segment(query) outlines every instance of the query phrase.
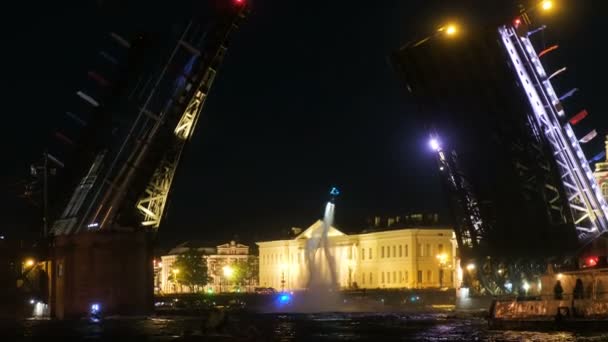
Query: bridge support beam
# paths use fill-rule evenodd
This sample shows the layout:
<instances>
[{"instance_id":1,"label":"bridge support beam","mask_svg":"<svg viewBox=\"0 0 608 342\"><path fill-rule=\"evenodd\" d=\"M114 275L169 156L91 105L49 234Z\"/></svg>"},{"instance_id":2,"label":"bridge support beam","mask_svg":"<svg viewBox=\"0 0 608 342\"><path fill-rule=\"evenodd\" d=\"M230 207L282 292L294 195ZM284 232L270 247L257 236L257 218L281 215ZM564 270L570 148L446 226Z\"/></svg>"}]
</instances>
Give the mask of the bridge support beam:
<instances>
[{"instance_id":1,"label":"bridge support beam","mask_svg":"<svg viewBox=\"0 0 608 342\"><path fill-rule=\"evenodd\" d=\"M97 303L102 315L147 315L153 311L153 253L152 234L143 232L122 232L104 231L57 236L51 249L53 268L51 275L51 293L50 308L52 316L59 319L81 317L88 315L93 305Z\"/></svg>"}]
</instances>

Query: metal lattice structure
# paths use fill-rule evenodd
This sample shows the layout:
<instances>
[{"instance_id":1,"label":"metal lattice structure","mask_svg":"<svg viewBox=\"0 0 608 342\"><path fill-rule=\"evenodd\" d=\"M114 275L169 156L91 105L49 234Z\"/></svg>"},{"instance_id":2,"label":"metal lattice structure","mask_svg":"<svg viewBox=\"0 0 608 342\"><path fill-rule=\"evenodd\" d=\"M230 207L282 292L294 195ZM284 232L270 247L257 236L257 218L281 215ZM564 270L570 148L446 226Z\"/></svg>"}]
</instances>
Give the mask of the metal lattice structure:
<instances>
[{"instance_id":1,"label":"metal lattice structure","mask_svg":"<svg viewBox=\"0 0 608 342\"><path fill-rule=\"evenodd\" d=\"M571 126L565 119L565 113L563 107L539 58L529 38L528 32L523 32L512 26L501 26L498 31L503 45L507 52L513 67L529 101L537 125L540 129L540 133L551 148L565 191L579 241L585 243L592 240L608 229L608 206L594 178L585 156ZM557 202L557 197L552 200Z\"/></svg>"},{"instance_id":2,"label":"metal lattice structure","mask_svg":"<svg viewBox=\"0 0 608 342\"><path fill-rule=\"evenodd\" d=\"M53 234L71 234L83 231L145 227L158 228L165 212L168 198L174 178L186 145L191 139L207 97L226 53L229 40L248 11L245 1L229 2L212 25L203 25L195 19L191 20L182 32L161 67L151 71L151 76L138 82L130 97L136 97L138 110L131 125L119 146L99 152L88 172L75 190L67 206L53 227ZM125 41L124 46L130 48L129 43Z\"/></svg>"},{"instance_id":3,"label":"metal lattice structure","mask_svg":"<svg viewBox=\"0 0 608 342\"><path fill-rule=\"evenodd\" d=\"M487 229L482 218L478 203L470 184L459 167L457 153L453 150L447 154L437 140L436 134L431 134L431 140L432 144L437 154L437 159L442 178L451 198L450 200L453 216L458 219L455 226L455 231L458 245L461 249L461 256L472 257L471 252L477 249L482 241Z\"/></svg>"},{"instance_id":4,"label":"metal lattice structure","mask_svg":"<svg viewBox=\"0 0 608 342\"><path fill-rule=\"evenodd\" d=\"M174 133L177 139L172 147L164 157L155 171L148 185L145 190L144 196L138 201L137 208L144 217L140 225L156 228L159 227L167 202L170 189L180 160L186 143L190 140L195 128L209 91L215 79L218 69L222 62L227 49L226 42L230 34L236 27L234 24L226 33L225 40L221 43L209 65L203 73L203 77L193 91L193 95L187 105L185 110L175 128Z\"/></svg>"}]
</instances>

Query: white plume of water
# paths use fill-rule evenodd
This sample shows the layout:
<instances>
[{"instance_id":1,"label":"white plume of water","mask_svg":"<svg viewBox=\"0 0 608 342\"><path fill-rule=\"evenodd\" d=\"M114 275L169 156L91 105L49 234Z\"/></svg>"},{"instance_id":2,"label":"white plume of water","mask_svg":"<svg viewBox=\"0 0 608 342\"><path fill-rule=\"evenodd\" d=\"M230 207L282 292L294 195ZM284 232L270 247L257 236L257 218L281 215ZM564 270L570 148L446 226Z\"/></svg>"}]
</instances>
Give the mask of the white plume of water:
<instances>
[{"instance_id":1,"label":"white plume of water","mask_svg":"<svg viewBox=\"0 0 608 342\"><path fill-rule=\"evenodd\" d=\"M311 237L307 242L306 250L308 274L308 287L309 291L332 291L338 288L336 271L335 260L331 254L330 242L328 238L329 231L333 223L334 217L335 205L331 201L326 204L323 220L321 227L313 232Z\"/></svg>"}]
</instances>

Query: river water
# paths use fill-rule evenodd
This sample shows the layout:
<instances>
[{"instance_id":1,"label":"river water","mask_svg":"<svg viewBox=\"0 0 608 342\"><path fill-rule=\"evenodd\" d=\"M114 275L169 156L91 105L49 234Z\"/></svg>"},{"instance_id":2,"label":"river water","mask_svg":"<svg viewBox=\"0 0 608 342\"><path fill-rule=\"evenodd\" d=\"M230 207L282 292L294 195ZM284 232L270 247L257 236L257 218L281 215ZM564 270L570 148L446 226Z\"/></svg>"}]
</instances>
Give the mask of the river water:
<instances>
[{"instance_id":1,"label":"river water","mask_svg":"<svg viewBox=\"0 0 608 342\"><path fill-rule=\"evenodd\" d=\"M605 332L546 332L490 331L484 319L473 317L460 317L447 313L334 313L312 314L265 314L237 313L229 315L226 324L219 330L211 332L204 331L203 319L191 317L172 317L166 316L130 318L110 317L96 323L85 320L69 321L29 320L17 322L11 321L0 321L0 341L23 341L42 340L52 336L56 338L51 340L81 340L104 341L132 340L155 341L374 341L378 342L389 341L608 341L608 326Z\"/></svg>"}]
</instances>

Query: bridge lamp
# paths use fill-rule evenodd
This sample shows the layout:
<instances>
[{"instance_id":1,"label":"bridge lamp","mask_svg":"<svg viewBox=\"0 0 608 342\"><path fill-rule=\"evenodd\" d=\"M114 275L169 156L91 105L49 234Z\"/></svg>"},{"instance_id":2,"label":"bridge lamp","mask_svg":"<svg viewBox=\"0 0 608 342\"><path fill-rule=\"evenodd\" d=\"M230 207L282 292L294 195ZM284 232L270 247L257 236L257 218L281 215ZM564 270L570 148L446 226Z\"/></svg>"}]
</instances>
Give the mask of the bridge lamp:
<instances>
[{"instance_id":1,"label":"bridge lamp","mask_svg":"<svg viewBox=\"0 0 608 342\"><path fill-rule=\"evenodd\" d=\"M34 266L35 262L34 259L29 258L31 259L26 259L24 263L26 267L30 267Z\"/></svg>"},{"instance_id":2,"label":"bridge lamp","mask_svg":"<svg viewBox=\"0 0 608 342\"><path fill-rule=\"evenodd\" d=\"M440 27L437 31L440 33L444 33L446 36L451 37L455 36L459 33L459 29L458 26L452 23L450 23Z\"/></svg>"},{"instance_id":3,"label":"bridge lamp","mask_svg":"<svg viewBox=\"0 0 608 342\"><path fill-rule=\"evenodd\" d=\"M432 150L437 151L439 151L440 147L440 144L437 138L431 138L429 142L429 146L430 146Z\"/></svg>"},{"instance_id":4,"label":"bridge lamp","mask_svg":"<svg viewBox=\"0 0 608 342\"><path fill-rule=\"evenodd\" d=\"M543 11L550 11L554 6L554 4L552 0L546 0L542 1L540 6Z\"/></svg>"},{"instance_id":5,"label":"bridge lamp","mask_svg":"<svg viewBox=\"0 0 608 342\"><path fill-rule=\"evenodd\" d=\"M472 271L475 270L476 266L474 265L476 264L470 263L466 266L466 268L468 271Z\"/></svg>"}]
</instances>

